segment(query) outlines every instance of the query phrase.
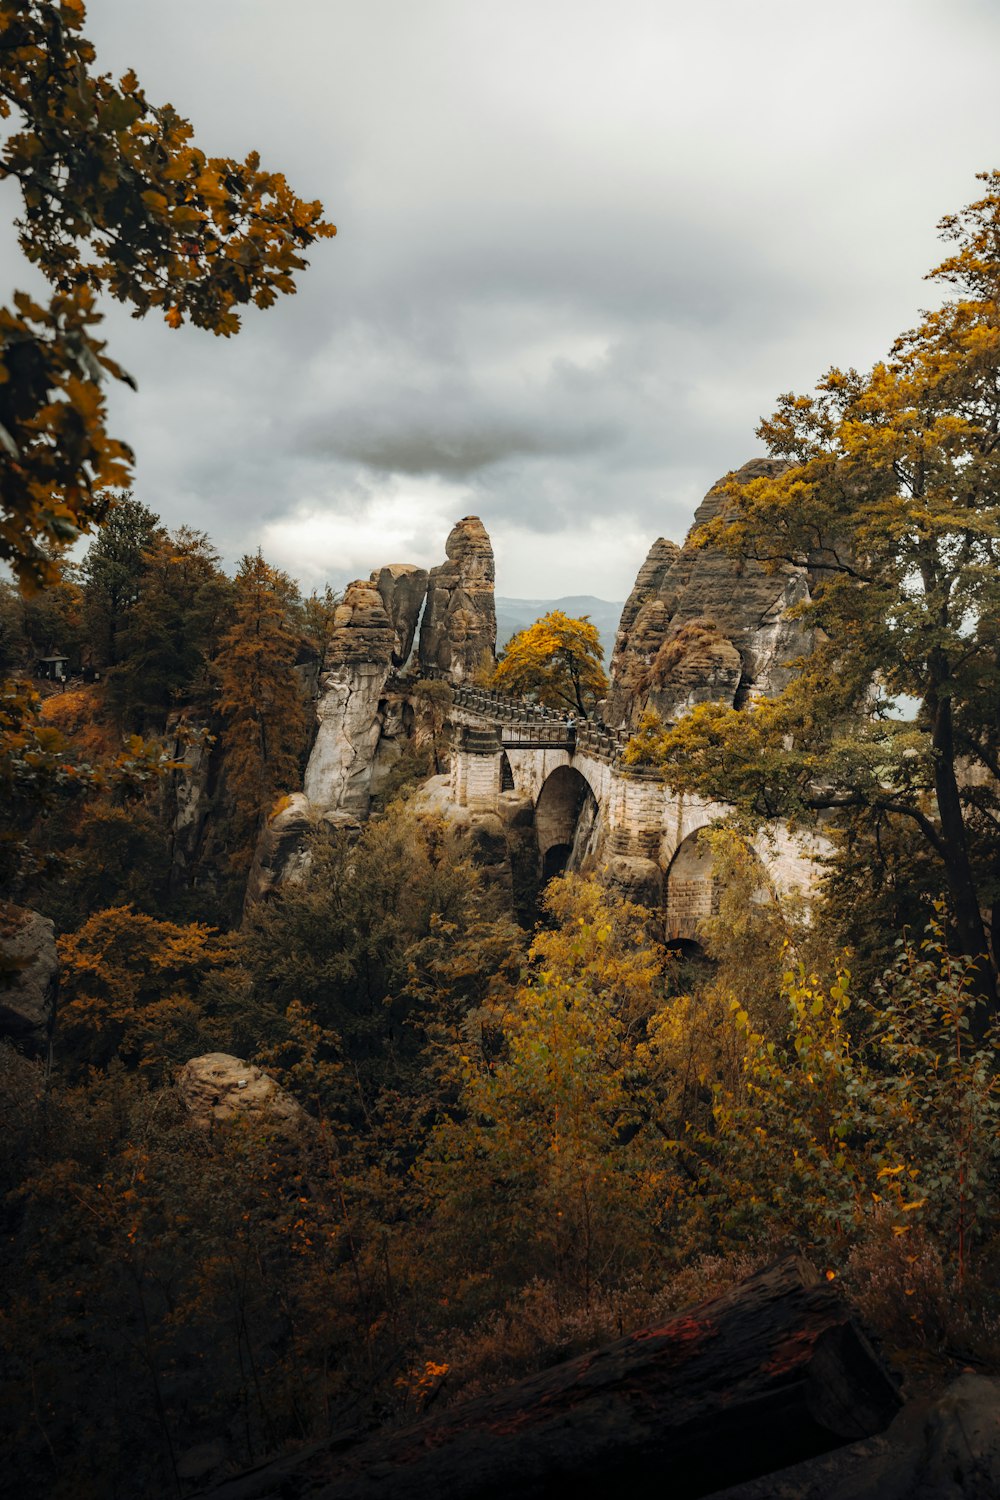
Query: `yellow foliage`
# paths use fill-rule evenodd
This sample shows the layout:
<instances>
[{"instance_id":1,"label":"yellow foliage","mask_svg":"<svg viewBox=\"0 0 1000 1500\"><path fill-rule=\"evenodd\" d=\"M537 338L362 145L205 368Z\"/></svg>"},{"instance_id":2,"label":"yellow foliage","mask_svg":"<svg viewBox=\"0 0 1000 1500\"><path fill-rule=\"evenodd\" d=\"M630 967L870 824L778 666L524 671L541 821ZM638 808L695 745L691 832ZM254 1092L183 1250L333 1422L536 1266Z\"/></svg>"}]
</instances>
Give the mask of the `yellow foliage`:
<instances>
[{"instance_id":1,"label":"yellow foliage","mask_svg":"<svg viewBox=\"0 0 1000 1500\"><path fill-rule=\"evenodd\" d=\"M499 690L533 698L544 707L575 711L586 717L608 690L608 680L602 666L603 651L597 629L586 617L575 619L556 609L510 639L504 650L489 684Z\"/></svg>"}]
</instances>

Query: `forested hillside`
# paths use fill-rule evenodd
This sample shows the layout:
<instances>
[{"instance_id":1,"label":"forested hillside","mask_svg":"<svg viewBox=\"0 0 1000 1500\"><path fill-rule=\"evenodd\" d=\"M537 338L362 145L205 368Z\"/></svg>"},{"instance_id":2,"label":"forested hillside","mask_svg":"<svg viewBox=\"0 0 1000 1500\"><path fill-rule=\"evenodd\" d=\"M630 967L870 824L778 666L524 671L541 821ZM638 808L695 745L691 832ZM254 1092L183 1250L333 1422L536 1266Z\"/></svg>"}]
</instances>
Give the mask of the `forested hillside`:
<instances>
[{"instance_id":1,"label":"forested hillside","mask_svg":"<svg viewBox=\"0 0 1000 1500\"><path fill-rule=\"evenodd\" d=\"M16 117L0 172L21 190L20 246L52 290L48 307L18 293L0 320L0 688L0 1419L3 1493L49 1500L127 1500L195 1494L275 1455L322 1444L328 1454L652 1325L793 1252L850 1295L908 1396L936 1392L958 1371L1000 1374L1000 1112L997 971L1000 892L1000 173L985 174L983 198L941 224L950 253L935 273L949 294L869 372L830 370L811 397L785 396L759 431L768 451L709 489L684 545L655 540L626 603L606 675L597 624L551 609L497 653L493 544L477 515L456 522L437 568L390 562L347 586L310 592L255 550L227 569L209 535L164 521L131 488L131 453L106 431L105 379L129 380L95 335L97 293L227 336L294 286L307 247L334 229L258 159L207 158L174 108L150 105L135 75L96 74L80 0L0 0L0 118ZM804 887L794 892L760 853L783 838L809 850ZM767 1367L779 1386L811 1341L793 1327ZM669 1324L680 1343L711 1342L716 1330L680 1317ZM591 377L553 361L575 401ZM891 714L899 694L917 706L905 725ZM517 1440L521 1413L493 1433Z\"/></svg>"},{"instance_id":2,"label":"forested hillside","mask_svg":"<svg viewBox=\"0 0 1000 1500\"><path fill-rule=\"evenodd\" d=\"M227 577L204 535L167 532L135 498L122 495L81 566L29 601L4 590L6 671L24 675L7 699L4 824L8 936L30 906L55 920L61 980L51 1052L45 1022L2 1049L4 1390L19 1492L57 1495L169 1493L309 1438L357 1430L496 1385L723 1286L784 1248L805 1249L848 1286L912 1378L959 1360L987 1368L996 1358L996 1100L992 1033L983 1037L969 962L948 953L946 911L917 867L907 885L890 848L878 870L852 839L839 849L824 897L810 913L774 899L738 830L713 834L720 901L693 958L663 948L655 914L578 875L555 881L520 923L465 832L404 797L352 830L316 828L308 875L241 913L254 842L282 790L298 784L310 737L311 687L334 605L252 555ZM184 761L209 767L201 784L212 806L197 842L184 844ZM908 922L873 935L867 904L892 900ZM31 673L57 655L68 682ZM426 756L409 766L415 782L435 769ZM845 945L852 928L865 938L854 959Z\"/></svg>"}]
</instances>

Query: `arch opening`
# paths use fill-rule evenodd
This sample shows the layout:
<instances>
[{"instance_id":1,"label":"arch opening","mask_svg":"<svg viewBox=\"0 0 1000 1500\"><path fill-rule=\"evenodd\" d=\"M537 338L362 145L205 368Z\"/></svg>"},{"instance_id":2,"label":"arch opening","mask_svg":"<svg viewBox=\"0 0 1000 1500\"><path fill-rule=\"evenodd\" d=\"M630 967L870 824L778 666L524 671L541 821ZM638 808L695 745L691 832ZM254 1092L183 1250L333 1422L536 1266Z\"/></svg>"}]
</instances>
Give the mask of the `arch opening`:
<instances>
[{"instance_id":1,"label":"arch opening","mask_svg":"<svg viewBox=\"0 0 1000 1500\"><path fill-rule=\"evenodd\" d=\"M703 952L701 925L705 919L719 915L722 883L707 828L700 828L688 835L678 847L668 867L665 883L665 942L681 957L696 958ZM752 902L769 900L771 888L764 866L755 850L747 843L746 852L751 857L759 882L758 889L748 897Z\"/></svg>"},{"instance_id":2,"label":"arch opening","mask_svg":"<svg viewBox=\"0 0 1000 1500\"><path fill-rule=\"evenodd\" d=\"M540 790L535 809L535 826L543 883L556 875L580 869L586 859L595 829L598 804L592 789L580 772L569 766L560 766L550 773Z\"/></svg>"},{"instance_id":3,"label":"arch opening","mask_svg":"<svg viewBox=\"0 0 1000 1500\"><path fill-rule=\"evenodd\" d=\"M699 829L686 837L679 846L668 867L665 889L666 902L665 935L668 945L700 949L700 925L706 919L718 913L720 888L714 867L713 851L707 840L702 837L705 830Z\"/></svg>"},{"instance_id":4,"label":"arch opening","mask_svg":"<svg viewBox=\"0 0 1000 1500\"><path fill-rule=\"evenodd\" d=\"M506 751L500 750L500 792L515 791L515 782L512 767Z\"/></svg>"}]
</instances>

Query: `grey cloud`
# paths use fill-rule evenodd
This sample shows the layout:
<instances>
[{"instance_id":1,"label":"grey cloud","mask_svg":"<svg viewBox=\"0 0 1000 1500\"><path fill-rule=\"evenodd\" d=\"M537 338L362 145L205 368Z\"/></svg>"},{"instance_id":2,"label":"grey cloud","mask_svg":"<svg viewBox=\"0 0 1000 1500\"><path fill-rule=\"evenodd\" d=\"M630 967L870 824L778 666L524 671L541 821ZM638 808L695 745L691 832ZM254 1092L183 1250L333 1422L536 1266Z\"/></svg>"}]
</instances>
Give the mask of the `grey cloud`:
<instances>
[{"instance_id":1,"label":"grey cloud","mask_svg":"<svg viewBox=\"0 0 1000 1500\"><path fill-rule=\"evenodd\" d=\"M355 461L379 472L410 474L435 474L460 480L513 458L580 455L611 445L619 435L610 424L579 431L557 431L473 413L449 412L436 409L430 410L424 420L415 420L404 412L343 411L328 425L316 423L303 434L303 448L317 457L332 457Z\"/></svg>"},{"instance_id":2,"label":"grey cloud","mask_svg":"<svg viewBox=\"0 0 1000 1500\"><path fill-rule=\"evenodd\" d=\"M253 146L303 194L321 196L339 227L338 239L315 246L298 295L260 317L250 310L238 340L214 340L110 312L108 347L139 378L140 394L112 391L112 431L136 446L138 491L173 525L185 520L208 529L231 560L257 541L265 526L304 507L360 523L382 496L412 484L414 515L473 510L532 535L552 555L593 522L613 517L623 531L682 536L698 499L718 476L759 449L753 431L782 389L808 389L830 362L870 364L929 298L920 276L936 261L935 220L974 196L981 143L997 138L993 71L1000 17L977 0L958 0L946 11L932 0L843 0L837 16L787 0L715 0L711 6L664 5L662 0L510 0L498 7L449 0L296 0L278 25L268 0L177 0L173 7L136 6L133 0L89 0L87 29L106 68L135 67L150 97L190 114L204 149L241 155ZM885 110L885 56L892 54L894 73L936 98L933 111ZM0 236L0 289L28 283L18 253ZM568 591L609 595L596 553L590 575Z\"/></svg>"}]
</instances>

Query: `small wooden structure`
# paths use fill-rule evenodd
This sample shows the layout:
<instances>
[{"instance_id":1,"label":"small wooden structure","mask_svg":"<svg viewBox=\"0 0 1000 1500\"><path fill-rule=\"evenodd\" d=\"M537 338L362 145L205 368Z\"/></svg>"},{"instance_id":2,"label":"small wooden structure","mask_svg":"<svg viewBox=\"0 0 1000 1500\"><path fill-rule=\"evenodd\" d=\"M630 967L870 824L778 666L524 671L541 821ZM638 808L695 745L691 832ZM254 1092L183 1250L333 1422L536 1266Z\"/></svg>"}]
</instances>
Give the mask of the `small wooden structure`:
<instances>
[{"instance_id":1,"label":"small wooden structure","mask_svg":"<svg viewBox=\"0 0 1000 1500\"><path fill-rule=\"evenodd\" d=\"M68 656L58 655L36 658L35 675L46 680L66 682L68 674Z\"/></svg>"}]
</instances>

